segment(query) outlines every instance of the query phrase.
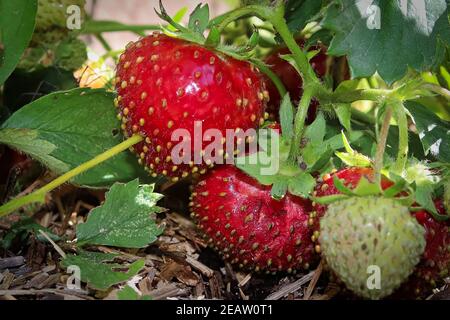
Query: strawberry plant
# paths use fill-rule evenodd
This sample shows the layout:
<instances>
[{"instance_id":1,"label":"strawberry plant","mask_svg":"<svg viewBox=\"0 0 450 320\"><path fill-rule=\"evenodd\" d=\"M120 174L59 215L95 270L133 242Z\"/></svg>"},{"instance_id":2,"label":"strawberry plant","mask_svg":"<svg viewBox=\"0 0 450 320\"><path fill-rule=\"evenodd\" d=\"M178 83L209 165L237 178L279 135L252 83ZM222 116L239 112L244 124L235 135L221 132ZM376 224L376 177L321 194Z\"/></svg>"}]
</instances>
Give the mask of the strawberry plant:
<instances>
[{"instance_id":1,"label":"strawberry plant","mask_svg":"<svg viewBox=\"0 0 450 320\"><path fill-rule=\"evenodd\" d=\"M92 19L84 1L23 0L0 2L0 252L5 259L27 251L32 258L37 246L49 251L55 270L72 280L86 297L143 300L185 295L218 298L256 298L277 296L275 284L287 275L287 281L311 281L307 290L288 291L295 297L356 296L367 299L403 299L432 297L438 292L448 292L450 261L450 103L449 45L450 33L448 1L386 1L358 2L347 0L245 1L212 18L207 4L198 4L186 18L187 7L169 15L163 1L154 9L160 20L157 24L132 25ZM113 50L102 34L119 31L132 32L137 38L119 51ZM103 45L105 53L95 61L84 35L92 35ZM238 284L232 276L227 288L215 284L222 271L225 278L232 272L244 275ZM167 297L156 289L169 284ZM29 266L38 259L28 258Z\"/></svg>"}]
</instances>

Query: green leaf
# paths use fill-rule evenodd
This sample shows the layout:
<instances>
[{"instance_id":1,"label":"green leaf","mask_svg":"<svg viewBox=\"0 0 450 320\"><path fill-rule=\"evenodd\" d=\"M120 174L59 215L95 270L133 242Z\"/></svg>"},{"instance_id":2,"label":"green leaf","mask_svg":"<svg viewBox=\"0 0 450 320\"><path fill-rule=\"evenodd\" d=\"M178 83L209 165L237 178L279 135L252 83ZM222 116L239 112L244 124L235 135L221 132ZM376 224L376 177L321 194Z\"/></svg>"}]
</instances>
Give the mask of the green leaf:
<instances>
[{"instance_id":1,"label":"green leaf","mask_svg":"<svg viewBox=\"0 0 450 320\"><path fill-rule=\"evenodd\" d=\"M426 210L436 215L438 213L433 201L433 185L423 184L421 185L416 185L415 192L416 202Z\"/></svg>"},{"instance_id":2,"label":"green leaf","mask_svg":"<svg viewBox=\"0 0 450 320\"><path fill-rule=\"evenodd\" d=\"M418 132L425 154L430 154L435 158L443 162L450 162L450 123L439 118L436 114L420 104L409 100L405 105L412 116Z\"/></svg>"},{"instance_id":3,"label":"green leaf","mask_svg":"<svg viewBox=\"0 0 450 320\"><path fill-rule=\"evenodd\" d=\"M345 149L348 152L342 153L344 152L335 152L336 156L340 158L343 162L349 166L366 167L367 167L371 165L371 159L366 156L353 150L350 145L344 133L345 132L341 132L343 142Z\"/></svg>"},{"instance_id":4,"label":"green leaf","mask_svg":"<svg viewBox=\"0 0 450 320\"><path fill-rule=\"evenodd\" d=\"M326 122L322 112L320 112L317 116L313 123L306 128L304 136L306 138L312 143L322 143L326 132Z\"/></svg>"},{"instance_id":5,"label":"green leaf","mask_svg":"<svg viewBox=\"0 0 450 320\"><path fill-rule=\"evenodd\" d=\"M28 154L37 160L38 160L51 169L56 172L67 172L71 167L66 163L51 155L57 148L57 146L49 141L38 138L39 132L33 129L13 129L5 128L0 131L0 142L8 145L12 147Z\"/></svg>"},{"instance_id":6,"label":"green leaf","mask_svg":"<svg viewBox=\"0 0 450 320\"><path fill-rule=\"evenodd\" d=\"M5 81L12 72L19 61L21 56L31 39L35 25L35 18L37 7L37 0L0 0L0 36L1 40L0 47L2 50L0 58L0 86Z\"/></svg>"},{"instance_id":7,"label":"green leaf","mask_svg":"<svg viewBox=\"0 0 450 320\"><path fill-rule=\"evenodd\" d=\"M344 140L342 135L342 131L334 136L331 137L324 142L330 145L330 146L333 150L337 150L342 148L346 148L346 145L343 144L346 139L349 146L349 142L354 143L364 136L365 133L362 131L352 130L354 131L348 132L348 141L346 135Z\"/></svg>"},{"instance_id":8,"label":"green leaf","mask_svg":"<svg viewBox=\"0 0 450 320\"><path fill-rule=\"evenodd\" d=\"M398 179L396 183L390 187L383 191L384 196L389 198L390 197L394 197L400 193L402 191L403 191L406 185L406 181L403 179Z\"/></svg>"},{"instance_id":9,"label":"green leaf","mask_svg":"<svg viewBox=\"0 0 450 320\"><path fill-rule=\"evenodd\" d=\"M203 33L207 26L208 26L209 18L209 8L208 4L202 5L200 2L191 14L189 20L188 25L189 29L191 29L199 33Z\"/></svg>"},{"instance_id":10,"label":"green leaf","mask_svg":"<svg viewBox=\"0 0 450 320\"><path fill-rule=\"evenodd\" d=\"M380 0L368 1L341 0L328 7L322 26L334 32L335 36L331 42L328 53L335 56L347 55L353 77L367 77L373 75L376 71L389 84L403 77L409 67L419 71L430 69L437 62L436 57L442 57L445 46L438 43L441 39L445 44L449 41L450 33L446 0L391 1L384 1Z\"/></svg>"},{"instance_id":11,"label":"green leaf","mask_svg":"<svg viewBox=\"0 0 450 320\"><path fill-rule=\"evenodd\" d=\"M158 16L158 17L165 21L169 23L170 26L162 29L170 33L172 31L177 30L181 32L185 32L190 33L188 32L193 32L183 26L179 23L181 21L176 21L176 20L169 16L162 2L162 0L159 0L159 7L160 11L158 12L155 7L154 11ZM169 27L172 26L172 28Z\"/></svg>"},{"instance_id":12,"label":"green leaf","mask_svg":"<svg viewBox=\"0 0 450 320\"><path fill-rule=\"evenodd\" d=\"M347 165L350 166L363 167L367 167L371 165L370 159L363 155L359 153L354 153L354 154L339 152L335 152L335 155L340 159Z\"/></svg>"},{"instance_id":13,"label":"green leaf","mask_svg":"<svg viewBox=\"0 0 450 320\"><path fill-rule=\"evenodd\" d=\"M352 190L345 186L343 181L339 179L335 174L333 177L333 181L334 185L339 192L346 195L351 196L353 196L354 195Z\"/></svg>"},{"instance_id":14,"label":"green leaf","mask_svg":"<svg viewBox=\"0 0 450 320\"><path fill-rule=\"evenodd\" d=\"M77 240L79 245L94 244L130 248L141 248L156 240L158 235L162 234L162 228L157 226L151 216L151 214L162 210L156 206L157 201L161 199L162 195L153 192L153 185L146 185L140 186L137 179L125 184L117 183L113 185L107 194L104 204L93 209L90 213L86 222L77 226Z\"/></svg>"},{"instance_id":15,"label":"green leaf","mask_svg":"<svg viewBox=\"0 0 450 320\"><path fill-rule=\"evenodd\" d=\"M285 18L289 28L293 32L297 32L303 29L310 20L320 11L322 4L322 0L289 0L286 5L285 14Z\"/></svg>"},{"instance_id":16,"label":"green leaf","mask_svg":"<svg viewBox=\"0 0 450 320\"><path fill-rule=\"evenodd\" d=\"M328 30L324 29L320 29L312 34L311 37L306 40L304 44L304 48L308 48L319 43L319 42L327 47L328 47L330 42L331 42L332 36L331 32Z\"/></svg>"},{"instance_id":17,"label":"green leaf","mask_svg":"<svg viewBox=\"0 0 450 320\"><path fill-rule=\"evenodd\" d=\"M275 173L269 174L270 169L273 159L264 151L260 151L249 155L248 156L236 158L235 165L250 176L256 179L260 183L264 185L272 185L278 178Z\"/></svg>"},{"instance_id":18,"label":"green leaf","mask_svg":"<svg viewBox=\"0 0 450 320\"><path fill-rule=\"evenodd\" d=\"M308 173L302 173L297 176L290 179L289 182L288 189L290 193L296 195L305 197L309 196L310 192L312 191L316 184L316 180Z\"/></svg>"},{"instance_id":19,"label":"green leaf","mask_svg":"<svg viewBox=\"0 0 450 320\"><path fill-rule=\"evenodd\" d=\"M326 122L321 111L317 116L313 123L306 128L305 132L304 137L307 141L307 145L303 148L302 153L303 160L307 165L309 169L314 168L316 170L325 165L329 160L332 153L329 144L323 142L326 132Z\"/></svg>"},{"instance_id":20,"label":"green leaf","mask_svg":"<svg viewBox=\"0 0 450 320\"><path fill-rule=\"evenodd\" d=\"M273 183L271 190L271 197L277 200L281 200L285 195L287 191L288 185L288 184L287 180L278 180Z\"/></svg>"},{"instance_id":21,"label":"green leaf","mask_svg":"<svg viewBox=\"0 0 450 320\"><path fill-rule=\"evenodd\" d=\"M44 231L52 240L56 241L60 240L60 237L56 235L47 228L44 227L37 223L33 219L26 217L20 220L12 225L7 233L4 235L2 240L0 240L2 247L7 249L11 246L13 241L18 237L20 237L23 239L30 233L34 233L39 241L47 242L48 240L39 233L40 230Z\"/></svg>"},{"instance_id":22,"label":"green leaf","mask_svg":"<svg viewBox=\"0 0 450 320\"><path fill-rule=\"evenodd\" d=\"M120 300L139 300L139 294L132 288L128 285L127 284L124 288L117 292L117 298Z\"/></svg>"},{"instance_id":23,"label":"green leaf","mask_svg":"<svg viewBox=\"0 0 450 320\"><path fill-rule=\"evenodd\" d=\"M102 89L83 89L79 88L70 91L53 93L43 97L25 106L15 113L0 127L0 142L26 153L38 160L58 174L68 171L91 159L123 141L113 104L113 94ZM138 163L133 155L129 151L121 153L75 178L72 182L80 185L100 187L106 187L118 181L127 182L139 176L144 182L154 182Z\"/></svg>"},{"instance_id":24,"label":"green leaf","mask_svg":"<svg viewBox=\"0 0 450 320\"><path fill-rule=\"evenodd\" d=\"M310 172L321 172L326 168L327 164L329 164L334 152L330 146L331 145L326 144L326 148L321 150L323 150L320 156L313 162L312 166L308 168L309 173Z\"/></svg>"},{"instance_id":25,"label":"green leaf","mask_svg":"<svg viewBox=\"0 0 450 320\"><path fill-rule=\"evenodd\" d=\"M245 51L249 51L253 49L257 46L260 41L260 38L259 33L257 28L252 34L249 39L246 46L244 47Z\"/></svg>"},{"instance_id":26,"label":"green leaf","mask_svg":"<svg viewBox=\"0 0 450 320\"><path fill-rule=\"evenodd\" d=\"M239 157L235 158L235 165L240 169L257 180L264 185L271 185L279 179L278 175L283 165L287 160L290 148L290 140L285 139L272 129L259 129L258 138L259 151L243 157ZM288 169L289 173L291 173L291 169Z\"/></svg>"},{"instance_id":27,"label":"green leaf","mask_svg":"<svg viewBox=\"0 0 450 320\"><path fill-rule=\"evenodd\" d=\"M373 183L369 181L366 177L363 176L358 183L356 187L352 190L355 195L360 196L379 195L382 191L381 186L377 183Z\"/></svg>"},{"instance_id":28,"label":"green leaf","mask_svg":"<svg viewBox=\"0 0 450 320\"><path fill-rule=\"evenodd\" d=\"M294 109L291 102L290 98L289 93L286 93L282 100L280 108L280 122L282 131L282 135L287 139L291 139L292 138L294 129L293 130Z\"/></svg>"},{"instance_id":29,"label":"green leaf","mask_svg":"<svg viewBox=\"0 0 450 320\"><path fill-rule=\"evenodd\" d=\"M217 27L213 26L210 31L205 42L205 46L214 47L215 47L220 43L221 35L219 30Z\"/></svg>"},{"instance_id":30,"label":"green leaf","mask_svg":"<svg viewBox=\"0 0 450 320\"><path fill-rule=\"evenodd\" d=\"M335 111L337 116L338 116L339 121L342 125L347 131L351 131L351 105L349 104L337 104L333 107L335 107Z\"/></svg>"},{"instance_id":31,"label":"green leaf","mask_svg":"<svg viewBox=\"0 0 450 320\"><path fill-rule=\"evenodd\" d=\"M117 292L117 298L120 300L151 300L151 297L145 295L141 296L132 288L128 285L127 284L124 288Z\"/></svg>"},{"instance_id":32,"label":"green leaf","mask_svg":"<svg viewBox=\"0 0 450 320\"><path fill-rule=\"evenodd\" d=\"M173 17L173 21L177 22L175 23L180 23L182 20L184 16L187 12L188 11L188 7L181 7L183 8L179 9ZM176 27L175 29L172 25L168 25L167 28L172 31L176 31Z\"/></svg>"},{"instance_id":33,"label":"green leaf","mask_svg":"<svg viewBox=\"0 0 450 320\"><path fill-rule=\"evenodd\" d=\"M126 272L113 271L125 269L123 265L115 263L105 263L113 260L118 255L114 254L101 253L97 252L80 251L77 255L68 255L62 260L62 264L64 267L75 266L79 267L80 271L81 280L88 283L90 287L100 290L105 290L116 284L126 281L138 273L145 265L145 260L138 260L131 264L127 267L128 271Z\"/></svg>"}]
</instances>

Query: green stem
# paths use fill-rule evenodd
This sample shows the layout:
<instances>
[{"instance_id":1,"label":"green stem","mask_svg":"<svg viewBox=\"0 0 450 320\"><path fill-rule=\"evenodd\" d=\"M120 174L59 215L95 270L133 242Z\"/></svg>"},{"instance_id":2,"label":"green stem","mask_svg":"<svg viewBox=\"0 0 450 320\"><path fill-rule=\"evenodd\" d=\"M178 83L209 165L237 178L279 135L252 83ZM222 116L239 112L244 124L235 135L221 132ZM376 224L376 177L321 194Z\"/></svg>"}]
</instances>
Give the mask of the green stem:
<instances>
[{"instance_id":1,"label":"green stem","mask_svg":"<svg viewBox=\"0 0 450 320\"><path fill-rule=\"evenodd\" d=\"M293 58L301 74L304 83L308 85L317 84L316 91L326 91L325 88L320 85L320 81L317 76L309 62L309 61L305 53L301 50L292 34L289 29L284 18L284 6L280 4L267 18L272 24L289 49L292 53ZM319 89L322 88L323 90Z\"/></svg>"},{"instance_id":2,"label":"green stem","mask_svg":"<svg viewBox=\"0 0 450 320\"><path fill-rule=\"evenodd\" d=\"M313 82L319 84L320 82L311 66L305 53L301 50L289 29L284 18L284 6L280 0L280 4L274 8L270 7L265 7L257 5L252 5L236 9L226 14L210 24L210 26L216 25L215 26L221 33L228 24L244 16L256 16L271 23L293 55L293 57L302 75L304 82L308 83Z\"/></svg>"},{"instance_id":3,"label":"green stem","mask_svg":"<svg viewBox=\"0 0 450 320\"><path fill-rule=\"evenodd\" d=\"M311 100L312 99L313 89L310 87L306 87L301 98L295 118L294 123L294 135L292 143L290 147L289 157L289 161L294 164L296 163L299 154L301 141L303 134L303 132L305 121Z\"/></svg>"},{"instance_id":4,"label":"green stem","mask_svg":"<svg viewBox=\"0 0 450 320\"><path fill-rule=\"evenodd\" d=\"M408 152L408 124L406 112L402 102L397 100L394 104L395 117L397 121L399 133L399 141L397 158L393 168L397 174L401 175L406 165Z\"/></svg>"},{"instance_id":5,"label":"green stem","mask_svg":"<svg viewBox=\"0 0 450 320\"><path fill-rule=\"evenodd\" d=\"M378 183L382 182L381 181L381 170L383 166L383 159L385 151L386 144L389 131L390 123L392 116L392 107L389 105L387 105L382 125L379 137L378 138L378 142L376 151L374 167L375 173L375 178Z\"/></svg>"},{"instance_id":6,"label":"green stem","mask_svg":"<svg viewBox=\"0 0 450 320\"><path fill-rule=\"evenodd\" d=\"M126 140L103 153L88 161L62 175L38 190L28 195L18 198L12 200L0 207L0 217L4 216L28 204L35 202L44 202L46 193L51 191L70 180L76 176L90 169L138 143L143 140L143 137L139 135L134 135Z\"/></svg>"},{"instance_id":7,"label":"green stem","mask_svg":"<svg viewBox=\"0 0 450 320\"><path fill-rule=\"evenodd\" d=\"M279 1L275 7L266 7L255 5L239 8L229 13L216 24L217 29L221 32L228 24L243 16L250 15L259 17L271 23L289 49L300 73L303 80L304 88L304 92L299 104L294 123L294 137L289 156L290 162L295 162L299 153L301 139L303 135L304 124L311 99L318 93L324 94L329 92L321 84L311 65L305 53L300 48L290 31L284 18L284 6L283 1Z\"/></svg>"},{"instance_id":8,"label":"green stem","mask_svg":"<svg viewBox=\"0 0 450 320\"><path fill-rule=\"evenodd\" d=\"M317 97L321 103L350 103L356 101L364 100L375 101L380 101L384 99L394 91L387 89L359 89L359 90L340 92L335 92L337 91L331 93L322 91L323 92L318 92Z\"/></svg>"},{"instance_id":9,"label":"green stem","mask_svg":"<svg viewBox=\"0 0 450 320\"><path fill-rule=\"evenodd\" d=\"M103 34L97 33L99 34L95 34L95 36L97 39L101 44L105 50L106 51L108 52L112 50L111 46L109 44L106 40L102 35Z\"/></svg>"},{"instance_id":10,"label":"green stem","mask_svg":"<svg viewBox=\"0 0 450 320\"><path fill-rule=\"evenodd\" d=\"M267 19L267 12L268 8L265 8L261 6L255 5L248 5L250 6L241 7L221 15L210 21L209 27L215 26L221 34L228 24L241 18L247 16L256 16L263 19Z\"/></svg>"},{"instance_id":11,"label":"green stem","mask_svg":"<svg viewBox=\"0 0 450 320\"><path fill-rule=\"evenodd\" d=\"M161 30L161 26L157 25L130 25L119 23L115 21L99 20L89 20L84 23L82 30L80 30L81 34L97 34L107 32L117 32L128 31L137 33L142 36L143 31L156 30Z\"/></svg>"},{"instance_id":12,"label":"green stem","mask_svg":"<svg viewBox=\"0 0 450 320\"><path fill-rule=\"evenodd\" d=\"M450 91L438 85L430 83L427 83L423 85L422 88L427 89L436 93L444 97L448 100L450 100Z\"/></svg>"},{"instance_id":13,"label":"green stem","mask_svg":"<svg viewBox=\"0 0 450 320\"><path fill-rule=\"evenodd\" d=\"M287 91L284 85L278 76L266 65L259 60L255 59L250 61L271 80L277 89L280 95L280 97L284 97Z\"/></svg>"}]
</instances>

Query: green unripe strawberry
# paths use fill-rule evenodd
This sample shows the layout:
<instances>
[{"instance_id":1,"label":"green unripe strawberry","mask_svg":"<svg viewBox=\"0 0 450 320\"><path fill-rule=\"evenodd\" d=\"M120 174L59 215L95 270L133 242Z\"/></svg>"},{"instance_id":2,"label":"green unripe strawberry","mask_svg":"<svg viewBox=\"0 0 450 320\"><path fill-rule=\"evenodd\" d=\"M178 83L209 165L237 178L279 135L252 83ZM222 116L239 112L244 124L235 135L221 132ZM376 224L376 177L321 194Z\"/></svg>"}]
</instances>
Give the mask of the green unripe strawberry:
<instances>
[{"instance_id":1,"label":"green unripe strawberry","mask_svg":"<svg viewBox=\"0 0 450 320\"><path fill-rule=\"evenodd\" d=\"M53 28L55 29L51 29L44 31L35 31L35 33L33 33L32 39L29 46L32 47L37 47L46 48L50 46L52 46L63 39L67 38L70 34L68 29L62 28Z\"/></svg>"},{"instance_id":2,"label":"green unripe strawberry","mask_svg":"<svg viewBox=\"0 0 450 320\"><path fill-rule=\"evenodd\" d=\"M82 17L84 16L84 12L85 0L38 0L38 7L36 15L36 31L39 32L42 30L45 30L55 28L62 28L66 29L66 21L68 16L67 9L69 6L74 5L78 6L81 10Z\"/></svg>"},{"instance_id":3,"label":"green unripe strawberry","mask_svg":"<svg viewBox=\"0 0 450 320\"><path fill-rule=\"evenodd\" d=\"M67 8L72 5L78 6L80 9L80 14L81 24L85 17L85 12L84 8L85 4L85 0L39 0L36 16L36 25L30 45L32 47L37 47L42 46L46 47L66 38L71 35L71 30L67 26L67 20L72 12L67 13Z\"/></svg>"},{"instance_id":4,"label":"green unripe strawberry","mask_svg":"<svg viewBox=\"0 0 450 320\"><path fill-rule=\"evenodd\" d=\"M69 70L75 70L81 67L87 59L87 53L86 46L84 42L74 37L70 37L60 42L56 49L55 48L56 65L64 69Z\"/></svg>"},{"instance_id":5,"label":"green unripe strawberry","mask_svg":"<svg viewBox=\"0 0 450 320\"><path fill-rule=\"evenodd\" d=\"M350 198L330 204L326 214L321 220L320 239L321 249L328 264L350 290L362 297L372 299L380 299L390 294L405 281L412 272L419 261L425 247L424 229L419 224L411 215L407 207L403 206L394 200L380 197L373 196L364 198L356 197Z\"/></svg>"},{"instance_id":6,"label":"green unripe strawberry","mask_svg":"<svg viewBox=\"0 0 450 320\"><path fill-rule=\"evenodd\" d=\"M48 45L44 48L43 46L34 47L30 47L26 49L17 67L17 68L32 71L51 66L55 66L66 70L73 71L81 67L83 63L87 60L86 46L84 42L72 36L70 36L65 39Z\"/></svg>"}]
</instances>

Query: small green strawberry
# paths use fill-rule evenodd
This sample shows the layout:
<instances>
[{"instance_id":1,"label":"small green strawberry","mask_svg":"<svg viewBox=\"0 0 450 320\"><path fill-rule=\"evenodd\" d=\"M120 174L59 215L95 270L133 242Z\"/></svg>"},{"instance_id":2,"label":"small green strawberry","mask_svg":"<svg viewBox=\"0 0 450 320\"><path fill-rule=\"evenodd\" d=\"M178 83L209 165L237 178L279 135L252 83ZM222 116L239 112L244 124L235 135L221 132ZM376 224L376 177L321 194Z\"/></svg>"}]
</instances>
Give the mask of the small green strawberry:
<instances>
[{"instance_id":1,"label":"small green strawberry","mask_svg":"<svg viewBox=\"0 0 450 320\"><path fill-rule=\"evenodd\" d=\"M68 17L67 8L72 5L75 5L79 7L83 19L85 12L84 13L85 0L38 0L38 7L36 15L36 31L41 32L39 31L55 28L62 28L66 29L66 22Z\"/></svg>"},{"instance_id":2,"label":"small green strawberry","mask_svg":"<svg viewBox=\"0 0 450 320\"><path fill-rule=\"evenodd\" d=\"M365 298L374 299L380 299L390 294L404 282L413 271L425 249L425 231L410 213L407 207L403 206L394 200L375 196L369 197L354 197L333 203L328 206L327 212L321 221L320 237L321 249L328 264L350 290Z\"/></svg>"},{"instance_id":3,"label":"small green strawberry","mask_svg":"<svg viewBox=\"0 0 450 320\"><path fill-rule=\"evenodd\" d=\"M72 16L72 11L67 11L68 7L74 5L80 7L80 13L81 25L85 17L85 12L84 8L85 4L85 0L39 0L36 16L36 24L33 36L29 47L45 47L53 45L57 42L67 38L67 37L71 35L71 31L67 26L67 20Z\"/></svg>"},{"instance_id":4,"label":"small green strawberry","mask_svg":"<svg viewBox=\"0 0 450 320\"><path fill-rule=\"evenodd\" d=\"M47 46L30 47L26 49L17 67L17 68L32 71L51 66L55 66L66 70L73 71L81 67L87 58L86 46L84 42L72 36L70 36L65 39L46 45Z\"/></svg>"}]
</instances>

